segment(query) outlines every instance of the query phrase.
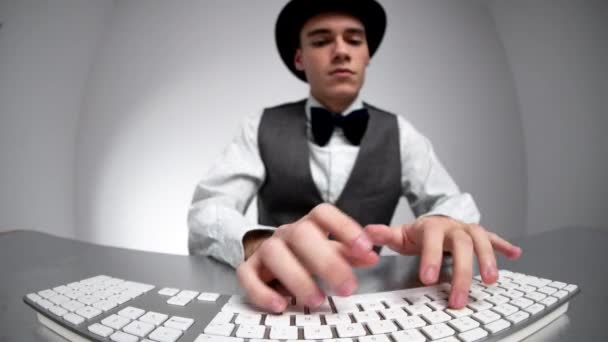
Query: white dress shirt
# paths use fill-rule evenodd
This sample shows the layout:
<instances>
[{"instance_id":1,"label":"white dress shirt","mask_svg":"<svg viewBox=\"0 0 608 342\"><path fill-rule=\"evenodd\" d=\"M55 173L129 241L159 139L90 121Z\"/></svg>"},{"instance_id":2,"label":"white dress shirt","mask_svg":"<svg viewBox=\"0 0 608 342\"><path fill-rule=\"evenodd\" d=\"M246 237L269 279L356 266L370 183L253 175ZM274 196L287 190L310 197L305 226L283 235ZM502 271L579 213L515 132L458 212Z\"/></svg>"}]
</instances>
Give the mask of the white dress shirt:
<instances>
[{"instance_id":1,"label":"white dress shirt","mask_svg":"<svg viewBox=\"0 0 608 342\"><path fill-rule=\"evenodd\" d=\"M246 119L239 132L196 187L188 217L190 253L208 255L237 267L244 259L242 240L244 235L251 230L277 228L260 225L249 220L243 215L265 180L265 169L258 147L258 129L263 111ZM471 194L462 193L437 158L429 141L401 116L397 116L399 132L402 173L401 181L402 192L416 216L429 215L444 215L469 223L479 223L480 214ZM348 141L340 128L336 128L328 144L322 147L312 142L310 130L310 107L324 107L310 95L305 106L309 139L310 165L313 180L324 201L334 204L339 197L353 168L359 149ZM363 108L363 102L358 98L343 112L343 116L357 109Z\"/></svg>"}]
</instances>

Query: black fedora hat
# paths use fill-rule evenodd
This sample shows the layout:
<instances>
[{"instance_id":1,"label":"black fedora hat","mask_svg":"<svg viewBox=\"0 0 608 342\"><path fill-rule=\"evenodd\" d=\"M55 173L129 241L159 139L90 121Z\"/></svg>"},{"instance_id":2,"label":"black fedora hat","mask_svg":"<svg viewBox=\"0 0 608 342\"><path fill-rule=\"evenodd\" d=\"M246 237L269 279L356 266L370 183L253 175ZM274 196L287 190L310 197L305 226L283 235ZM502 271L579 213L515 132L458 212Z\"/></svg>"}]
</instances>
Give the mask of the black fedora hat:
<instances>
[{"instance_id":1,"label":"black fedora hat","mask_svg":"<svg viewBox=\"0 0 608 342\"><path fill-rule=\"evenodd\" d=\"M330 12L340 12L349 14L357 18L361 21L365 28L370 57L374 55L383 37L386 27L386 15L384 10L380 4L374 0L291 0L285 6L279 14L275 27L275 38L278 50L283 61L292 73L300 79L306 82L306 78L305 73L296 69L294 63L294 58L295 52L299 47L300 33L301 29L308 19L318 14Z\"/></svg>"}]
</instances>

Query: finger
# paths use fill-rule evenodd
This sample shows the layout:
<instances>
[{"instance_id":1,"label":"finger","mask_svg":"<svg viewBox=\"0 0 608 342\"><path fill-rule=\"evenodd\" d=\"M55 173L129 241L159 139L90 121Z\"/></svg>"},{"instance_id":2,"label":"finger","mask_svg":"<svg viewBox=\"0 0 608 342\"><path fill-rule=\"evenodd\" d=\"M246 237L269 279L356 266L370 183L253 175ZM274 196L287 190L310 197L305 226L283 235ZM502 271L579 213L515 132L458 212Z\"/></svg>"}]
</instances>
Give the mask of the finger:
<instances>
[{"instance_id":1,"label":"finger","mask_svg":"<svg viewBox=\"0 0 608 342\"><path fill-rule=\"evenodd\" d=\"M308 219L313 221L322 229L331 235L337 240L347 244L352 248L354 253L364 255L374 248L372 243L358 223L350 217L331 204L323 203L315 207L304 219Z\"/></svg>"},{"instance_id":2,"label":"finger","mask_svg":"<svg viewBox=\"0 0 608 342\"><path fill-rule=\"evenodd\" d=\"M403 244L402 233L400 228L392 228L388 226L379 224L365 226L364 230L371 241L375 245L383 245L387 246L393 250L398 251L403 250Z\"/></svg>"},{"instance_id":3,"label":"finger","mask_svg":"<svg viewBox=\"0 0 608 342\"><path fill-rule=\"evenodd\" d=\"M343 296L347 296L351 294L355 291L357 284L352 268L341 254L337 252L319 227L313 222L309 220L296 222L291 230L287 243L295 255L309 272L318 276L329 284L332 289L339 295Z\"/></svg>"},{"instance_id":4,"label":"finger","mask_svg":"<svg viewBox=\"0 0 608 342\"><path fill-rule=\"evenodd\" d=\"M442 260L443 254L444 239L445 237L443 229L439 227L428 226L424 228L422 239L421 259L420 264L419 277L424 284L428 285L436 282L438 278Z\"/></svg>"},{"instance_id":5,"label":"finger","mask_svg":"<svg viewBox=\"0 0 608 342\"><path fill-rule=\"evenodd\" d=\"M255 305L265 310L272 312L279 313L284 311L287 305L286 299L260 279L258 275L258 271L261 266L256 255L255 254L247 261L239 265L237 269L237 277L247 296Z\"/></svg>"},{"instance_id":6,"label":"finger","mask_svg":"<svg viewBox=\"0 0 608 342\"><path fill-rule=\"evenodd\" d=\"M449 307L456 309L464 308L468 301L468 295L471 283L472 275L473 251L473 243L471 237L464 230L456 229L449 233L447 237L448 243L452 252L453 262L452 286L449 301Z\"/></svg>"},{"instance_id":7,"label":"finger","mask_svg":"<svg viewBox=\"0 0 608 342\"><path fill-rule=\"evenodd\" d=\"M492 245L490 241L486 230L482 226L474 224L468 226L467 230L473 241L474 246L474 250L478 260L478 264L481 276L483 281L488 284L496 283L498 275L496 264L496 259Z\"/></svg>"},{"instance_id":8,"label":"finger","mask_svg":"<svg viewBox=\"0 0 608 342\"><path fill-rule=\"evenodd\" d=\"M359 255L353 255L353 254L350 248L342 243L335 241L329 241L340 255L342 255L346 260L352 267L370 267L376 265L379 260L378 254L372 251L367 254L363 256Z\"/></svg>"},{"instance_id":9,"label":"finger","mask_svg":"<svg viewBox=\"0 0 608 342\"><path fill-rule=\"evenodd\" d=\"M259 254L261 262L291 294L298 298L298 302L306 303L309 306L315 308L322 304L325 299L325 295L318 287L308 272L300 262L289 249L285 242L281 239L275 238L270 238L259 248Z\"/></svg>"},{"instance_id":10,"label":"finger","mask_svg":"<svg viewBox=\"0 0 608 342\"><path fill-rule=\"evenodd\" d=\"M510 259L516 259L520 257L522 253L522 248L515 246L506 240L502 238L495 233L491 232L488 232L489 237L493 247L498 251L503 254Z\"/></svg>"}]
</instances>

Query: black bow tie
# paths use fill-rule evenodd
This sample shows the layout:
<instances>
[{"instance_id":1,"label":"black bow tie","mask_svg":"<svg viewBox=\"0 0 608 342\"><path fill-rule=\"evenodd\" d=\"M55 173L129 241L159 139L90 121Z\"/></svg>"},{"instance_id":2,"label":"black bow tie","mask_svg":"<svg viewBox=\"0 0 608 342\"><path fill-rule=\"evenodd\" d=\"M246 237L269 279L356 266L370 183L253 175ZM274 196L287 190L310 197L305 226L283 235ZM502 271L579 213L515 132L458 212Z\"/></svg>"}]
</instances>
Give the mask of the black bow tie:
<instances>
[{"instance_id":1,"label":"black bow tie","mask_svg":"<svg viewBox=\"0 0 608 342\"><path fill-rule=\"evenodd\" d=\"M325 146L329 141L333 132L335 127L341 127L346 138L354 145L359 145L366 130L369 119L369 112L365 109L361 109L353 111L345 116L338 113L333 113L323 108L317 107L311 107L311 125L313 137L316 144L320 146Z\"/></svg>"}]
</instances>

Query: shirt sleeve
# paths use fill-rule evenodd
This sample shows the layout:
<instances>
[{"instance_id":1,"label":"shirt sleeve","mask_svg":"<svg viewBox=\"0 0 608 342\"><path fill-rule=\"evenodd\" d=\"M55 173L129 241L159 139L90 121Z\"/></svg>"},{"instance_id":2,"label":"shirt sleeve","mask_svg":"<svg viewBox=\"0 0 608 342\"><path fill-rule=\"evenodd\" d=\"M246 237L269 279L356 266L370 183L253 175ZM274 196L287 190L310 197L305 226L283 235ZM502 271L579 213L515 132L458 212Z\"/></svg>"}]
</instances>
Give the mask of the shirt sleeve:
<instances>
[{"instance_id":1,"label":"shirt sleeve","mask_svg":"<svg viewBox=\"0 0 608 342\"><path fill-rule=\"evenodd\" d=\"M262 226L251 222L245 216L246 210L257 193L265 178L265 168L258 149L258 128L261 118L261 113L247 118L242 125L238 133L196 186L188 216L189 237L188 244L190 254L207 255L227 263L236 268L244 259L244 252L242 242L243 236L248 232L254 230L274 230L274 227Z\"/></svg>"},{"instance_id":2,"label":"shirt sleeve","mask_svg":"<svg viewBox=\"0 0 608 342\"><path fill-rule=\"evenodd\" d=\"M417 217L422 216L438 215L447 216L468 223L479 223L481 216L471 194L461 192L459 188L438 159L429 140L419 132L404 118L397 116L400 134L400 144L402 163L402 193L406 197L413 212Z\"/></svg>"}]
</instances>

